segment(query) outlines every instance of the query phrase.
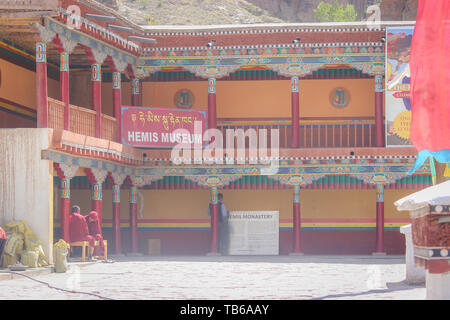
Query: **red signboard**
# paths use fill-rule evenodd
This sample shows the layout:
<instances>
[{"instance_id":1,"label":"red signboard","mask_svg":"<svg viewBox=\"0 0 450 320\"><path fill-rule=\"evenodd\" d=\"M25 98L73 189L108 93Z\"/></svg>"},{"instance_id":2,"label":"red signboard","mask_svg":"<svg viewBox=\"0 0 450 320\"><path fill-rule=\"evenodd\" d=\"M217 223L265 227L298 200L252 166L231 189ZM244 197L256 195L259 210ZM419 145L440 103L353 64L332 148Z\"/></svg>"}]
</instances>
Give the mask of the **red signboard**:
<instances>
[{"instance_id":1,"label":"red signboard","mask_svg":"<svg viewBox=\"0 0 450 320\"><path fill-rule=\"evenodd\" d=\"M148 107L123 106L121 111L122 127L122 143L136 147L159 148L170 148L182 143L187 143L203 145L202 138L203 133L207 128L207 120L206 111L153 108ZM198 122L196 127L198 132L194 132L194 125L196 121ZM185 129L185 132L175 131L178 129Z\"/></svg>"}]
</instances>

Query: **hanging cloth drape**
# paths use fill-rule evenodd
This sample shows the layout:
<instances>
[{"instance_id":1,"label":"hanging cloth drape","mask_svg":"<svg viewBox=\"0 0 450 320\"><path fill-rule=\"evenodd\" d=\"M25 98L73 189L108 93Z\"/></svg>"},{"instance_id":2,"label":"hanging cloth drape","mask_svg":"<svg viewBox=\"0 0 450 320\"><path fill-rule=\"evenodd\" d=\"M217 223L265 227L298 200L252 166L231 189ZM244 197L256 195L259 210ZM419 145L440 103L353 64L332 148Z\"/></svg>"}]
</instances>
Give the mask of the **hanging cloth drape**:
<instances>
[{"instance_id":1,"label":"hanging cloth drape","mask_svg":"<svg viewBox=\"0 0 450 320\"><path fill-rule=\"evenodd\" d=\"M419 153L416 162L410 172L415 172L430 156L443 163L450 163L450 30L450 0L419 0L416 24L412 41L410 61L411 83L411 93L412 115L410 133L410 138Z\"/></svg>"}]
</instances>

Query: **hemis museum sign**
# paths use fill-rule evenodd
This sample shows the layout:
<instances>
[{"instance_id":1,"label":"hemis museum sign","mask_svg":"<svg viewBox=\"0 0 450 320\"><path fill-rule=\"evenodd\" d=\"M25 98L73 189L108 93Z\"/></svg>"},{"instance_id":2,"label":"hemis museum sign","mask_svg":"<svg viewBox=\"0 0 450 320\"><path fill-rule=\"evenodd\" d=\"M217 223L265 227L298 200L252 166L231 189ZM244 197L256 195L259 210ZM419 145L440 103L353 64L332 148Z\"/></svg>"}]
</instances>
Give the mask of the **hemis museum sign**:
<instances>
[{"instance_id":1,"label":"hemis museum sign","mask_svg":"<svg viewBox=\"0 0 450 320\"><path fill-rule=\"evenodd\" d=\"M181 143L199 144L202 145L202 137L203 133L207 128L207 117L205 111L155 108L123 106L121 114L122 126L122 143L128 145L137 147L160 148L171 148Z\"/></svg>"}]
</instances>

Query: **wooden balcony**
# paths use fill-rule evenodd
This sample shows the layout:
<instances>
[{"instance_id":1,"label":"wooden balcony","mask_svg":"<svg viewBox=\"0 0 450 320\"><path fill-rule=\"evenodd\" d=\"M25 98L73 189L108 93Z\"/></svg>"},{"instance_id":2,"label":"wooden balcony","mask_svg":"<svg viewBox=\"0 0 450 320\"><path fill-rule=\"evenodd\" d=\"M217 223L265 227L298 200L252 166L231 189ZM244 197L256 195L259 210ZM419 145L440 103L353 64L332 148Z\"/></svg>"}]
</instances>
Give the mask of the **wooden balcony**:
<instances>
[{"instance_id":1,"label":"wooden balcony","mask_svg":"<svg viewBox=\"0 0 450 320\"><path fill-rule=\"evenodd\" d=\"M69 131L82 135L94 137L95 135L95 123L96 111L72 105L70 105L70 116ZM49 114L49 127L55 129L64 130L64 104L59 100L48 98ZM116 119L102 113L102 131L101 138L106 140L115 141L116 133Z\"/></svg>"},{"instance_id":2,"label":"wooden balcony","mask_svg":"<svg viewBox=\"0 0 450 320\"><path fill-rule=\"evenodd\" d=\"M375 147L375 119L370 118L364 119L345 119L325 120L317 118L301 120L299 126L299 148L340 148L363 147ZM255 130L259 138L259 131L266 128L268 133L267 140L268 146L270 146L271 135L271 131L277 129L279 132L279 148L291 148L291 142L292 128L291 121L286 119L277 121L280 123L274 123L274 121L253 121L249 119L245 121L241 120L235 121L218 121L218 128L222 133L224 137L224 147L226 140L226 129L243 129L245 131L251 128ZM248 147L248 140L245 146Z\"/></svg>"}]
</instances>

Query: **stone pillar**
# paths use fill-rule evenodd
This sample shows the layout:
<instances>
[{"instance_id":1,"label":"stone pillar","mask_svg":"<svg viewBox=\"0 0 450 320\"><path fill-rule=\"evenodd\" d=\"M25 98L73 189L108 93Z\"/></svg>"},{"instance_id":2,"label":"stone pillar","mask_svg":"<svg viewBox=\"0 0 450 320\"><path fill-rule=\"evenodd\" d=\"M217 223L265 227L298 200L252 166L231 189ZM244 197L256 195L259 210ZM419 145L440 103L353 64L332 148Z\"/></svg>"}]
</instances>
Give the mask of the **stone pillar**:
<instances>
[{"instance_id":1,"label":"stone pillar","mask_svg":"<svg viewBox=\"0 0 450 320\"><path fill-rule=\"evenodd\" d=\"M301 223L300 200L300 188L299 184L294 186L293 209L293 252L289 254L292 255L303 255L301 252Z\"/></svg>"},{"instance_id":2,"label":"stone pillar","mask_svg":"<svg viewBox=\"0 0 450 320\"><path fill-rule=\"evenodd\" d=\"M131 253L134 254L138 253L138 233L137 226L138 228L137 217L137 187L133 185L130 189L130 225L131 247Z\"/></svg>"},{"instance_id":3,"label":"stone pillar","mask_svg":"<svg viewBox=\"0 0 450 320\"><path fill-rule=\"evenodd\" d=\"M416 267L415 265L413 240L412 239L411 224L400 227L400 232L405 235L405 240L406 250L405 254L406 266L406 282L409 284L416 284L425 283L425 271L424 267Z\"/></svg>"},{"instance_id":4,"label":"stone pillar","mask_svg":"<svg viewBox=\"0 0 450 320\"><path fill-rule=\"evenodd\" d=\"M48 99L47 76L47 66L46 49L47 45L43 42L37 42L36 45L36 97L37 119L37 128L48 128Z\"/></svg>"},{"instance_id":5,"label":"stone pillar","mask_svg":"<svg viewBox=\"0 0 450 320\"><path fill-rule=\"evenodd\" d=\"M209 78L208 81L208 129L217 127L216 120L216 79L214 78Z\"/></svg>"},{"instance_id":6,"label":"stone pillar","mask_svg":"<svg viewBox=\"0 0 450 320\"><path fill-rule=\"evenodd\" d=\"M218 190L216 186L211 187L211 211L210 209L211 217L211 238L210 251L207 255L221 255L218 251Z\"/></svg>"},{"instance_id":7,"label":"stone pillar","mask_svg":"<svg viewBox=\"0 0 450 320\"><path fill-rule=\"evenodd\" d=\"M121 73L119 72L113 72L113 113L116 120L116 142L120 143L122 142L121 127L121 108L122 104L121 85Z\"/></svg>"},{"instance_id":8,"label":"stone pillar","mask_svg":"<svg viewBox=\"0 0 450 320\"><path fill-rule=\"evenodd\" d=\"M70 130L70 102L69 79L69 53L65 52L61 52L60 55L60 99L64 104L64 130Z\"/></svg>"},{"instance_id":9,"label":"stone pillar","mask_svg":"<svg viewBox=\"0 0 450 320\"><path fill-rule=\"evenodd\" d=\"M383 256L387 254L384 251L384 186L381 184L377 184L376 190L377 194L376 203L376 251L372 255L378 255Z\"/></svg>"},{"instance_id":10,"label":"stone pillar","mask_svg":"<svg viewBox=\"0 0 450 320\"><path fill-rule=\"evenodd\" d=\"M384 123L383 116L383 76L379 75L375 75L375 122L376 140L375 147L384 147L385 145Z\"/></svg>"},{"instance_id":11,"label":"stone pillar","mask_svg":"<svg viewBox=\"0 0 450 320\"><path fill-rule=\"evenodd\" d=\"M141 104L141 84L139 79L133 79L132 82L132 106L140 106Z\"/></svg>"},{"instance_id":12,"label":"stone pillar","mask_svg":"<svg viewBox=\"0 0 450 320\"><path fill-rule=\"evenodd\" d=\"M291 148L299 148L299 78L295 76L291 78L291 120L292 124L291 141Z\"/></svg>"},{"instance_id":13,"label":"stone pillar","mask_svg":"<svg viewBox=\"0 0 450 320\"><path fill-rule=\"evenodd\" d=\"M92 100L93 110L96 111L95 124L95 137L101 138L102 132L102 126L101 128L102 120L102 112L101 89L101 64L97 63L91 65L91 72L92 94Z\"/></svg>"}]
</instances>

